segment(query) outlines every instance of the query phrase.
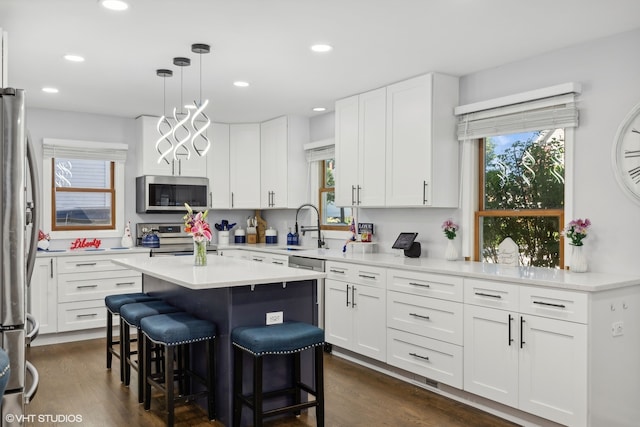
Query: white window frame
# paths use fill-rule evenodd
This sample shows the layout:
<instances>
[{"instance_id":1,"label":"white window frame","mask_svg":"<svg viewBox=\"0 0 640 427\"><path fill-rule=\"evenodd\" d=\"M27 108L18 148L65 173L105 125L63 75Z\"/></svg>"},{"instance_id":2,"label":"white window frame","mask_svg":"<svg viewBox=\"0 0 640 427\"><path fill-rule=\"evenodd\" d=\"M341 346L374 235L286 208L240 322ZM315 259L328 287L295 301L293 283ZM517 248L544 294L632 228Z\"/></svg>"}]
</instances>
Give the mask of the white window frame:
<instances>
[{"instance_id":1,"label":"white window frame","mask_svg":"<svg viewBox=\"0 0 640 427\"><path fill-rule=\"evenodd\" d=\"M114 169L114 175L115 201L116 205L115 214L115 228L108 230L81 230L59 231L47 231L52 239L74 239L79 237L104 238L121 237L124 232L125 223L124 204L125 198L124 194L125 190L125 161L115 161ZM42 179L43 183L42 199L43 198L42 226L44 231L52 229L51 219L52 215L51 209L53 208L51 195L52 181L52 162L50 156L43 155L43 175ZM128 148L126 144L106 143L101 143L89 141L76 141L66 140L44 139L44 144L56 144L79 147L85 147L87 151L99 152L101 148L107 150L113 149L126 151ZM108 158L104 158L105 161L114 161L113 159Z\"/></svg>"}]
</instances>

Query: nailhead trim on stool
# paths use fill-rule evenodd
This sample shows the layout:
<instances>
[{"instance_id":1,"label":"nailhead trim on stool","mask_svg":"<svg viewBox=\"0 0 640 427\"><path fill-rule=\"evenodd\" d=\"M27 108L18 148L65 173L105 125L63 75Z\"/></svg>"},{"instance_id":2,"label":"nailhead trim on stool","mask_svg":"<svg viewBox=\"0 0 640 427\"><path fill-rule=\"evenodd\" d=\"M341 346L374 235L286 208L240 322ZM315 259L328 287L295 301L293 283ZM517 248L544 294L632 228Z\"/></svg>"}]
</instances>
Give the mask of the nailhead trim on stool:
<instances>
[{"instance_id":1,"label":"nailhead trim on stool","mask_svg":"<svg viewBox=\"0 0 640 427\"><path fill-rule=\"evenodd\" d=\"M265 326L249 327L238 327L233 330L231 336L234 349L233 422L234 427L240 426L243 405L248 406L253 412L253 427L261 427L264 418L289 412L299 414L301 409L316 407L316 416L317 426L324 426L324 402L323 357L324 331L316 326L301 322L286 322L281 324ZM291 386L287 388L263 393L263 359L264 355L290 355L293 364ZM314 374L316 385L315 389L301 382L300 363L300 352L315 347ZM253 369L253 383L252 394L244 395L242 390L244 352L252 355ZM294 395L294 401L291 405L266 411L263 410L263 400L284 395ZM301 402L301 394L302 390L316 397L315 401Z\"/></svg>"},{"instance_id":2,"label":"nailhead trim on stool","mask_svg":"<svg viewBox=\"0 0 640 427\"><path fill-rule=\"evenodd\" d=\"M141 403L144 401L143 395L144 375L140 370L142 355L142 351L139 347L137 352L131 352L129 327L135 327L137 330L137 341L141 347L143 340L140 324L141 319L145 317L161 314L179 312L183 310L158 299L157 301L141 302L123 305L120 310L120 314L121 322L124 322L121 328L123 332L124 343L122 347L122 355L124 370L124 384L128 386L130 382L131 368L135 369L138 373L138 402ZM131 360L134 354L138 355L137 361Z\"/></svg>"},{"instance_id":3,"label":"nailhead trim on stool","mask_svg":"<svg viewBox=\"0 0 640 427\"><path fill-rule=\"evenodd\" d=\"M207 395L208 416L210 420L215 420L215 347L216 325L211 322L199 319L189 314L183 312L156 315L142 318L140 324L144 337L143 352L144 350L143 371L145 375L144 408L149 411L151 399L151 387L153 386L164 392L168 414L167 419L167 426L173 426L175 405L174 380L177 374L179 385L184 389L182 394L191 393L190 395L180 395L179 400L192 400L198 396ZM190 360L189 353L190 344L205 340L206 348L207 373L205 378L200 377L190 370L188 365ZM165 367L161 375L153 375L150 370L151 360L151 343L163 345L165 350ZM203 383L207 389L202 392L192 394L189 389L189 378L193 378ZM178 348L178 372L174 370L174 348ZM181 350L186 354L180 358Z\"/></svg>"},{"instance_id":4,"label":"nailhead trim on stool","mask_svg":"<svg viewBox=\"0 0 640 427\"><path fill-rule=\"evenodd\" d=\"M158 299L141 292L139 293L116 294L105 297L105 305L107 309L107 321L106 344L106 361L107 369L111 369L112 363L112 357L115 356L120 360L120 380L124 382L123 360L121 355L122 348L119 352L114 349L114 345L120 345L121 343L122 332L120 329L120 340L113 340L113 315L119 315L120 309L123 305L138 302L157 300Z\"/></svg>"}]
</instances>

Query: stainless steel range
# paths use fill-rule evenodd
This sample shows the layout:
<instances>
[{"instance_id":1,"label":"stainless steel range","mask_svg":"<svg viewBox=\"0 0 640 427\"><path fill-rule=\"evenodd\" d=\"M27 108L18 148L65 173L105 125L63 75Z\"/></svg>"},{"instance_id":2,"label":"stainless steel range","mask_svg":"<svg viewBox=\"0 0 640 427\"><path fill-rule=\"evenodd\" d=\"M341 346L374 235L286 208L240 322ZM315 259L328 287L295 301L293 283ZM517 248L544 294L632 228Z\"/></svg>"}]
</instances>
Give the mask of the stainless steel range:
<instances>
[{"instance_id":1,"label":"stainless steel range","mask_svg":"<svg viewBox=\"0 0 640 427\"><path fill-rule=\"evenodd\" d=\"M183 223L138 223L136 226L136 245L140 247L150 247L150 256L154 257L159 256L193 255L193 238L189 233L185 232ZM150 234L154 234L158 236L159 244L149 245L150 239L144 239ZM214 252L216 248L214 245L209 244L208 248L208 252Z\"/></svg>"}]
</instances>

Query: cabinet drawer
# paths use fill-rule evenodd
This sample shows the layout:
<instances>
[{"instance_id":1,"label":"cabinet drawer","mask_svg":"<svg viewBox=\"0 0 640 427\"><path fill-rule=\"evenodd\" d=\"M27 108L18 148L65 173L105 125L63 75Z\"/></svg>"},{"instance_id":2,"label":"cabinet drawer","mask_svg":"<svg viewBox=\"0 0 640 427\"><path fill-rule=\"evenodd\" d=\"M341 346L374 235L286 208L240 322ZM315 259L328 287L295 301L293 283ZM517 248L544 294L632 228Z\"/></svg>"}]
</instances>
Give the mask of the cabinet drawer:
<instances>
[{"instance_id":1,"label":"cabinet drawer","mask_svg":"<svg viewBox=\"0 0 640 427\"><path fill-rule=\"evenodd\" d=\"M419 335L459 345L463 345L463 307L462 303L413 295L392 291L387 291L387 326L393 328Z\"/></svg>"},{"instance_id":2,"label":"cabinet drawer","mask_svg":"<svg viewBox=\"0 0 640 427\"><path fill-rule=\"evenodd\" d=\"M87 329L106 327L106 309L103 301L97 301L63 303L58 305L58 332L62 332Z\"/></svg>"},{"instance_id":3,"label":"cabinet drawer","mask_svg":"<svg viewBox=\"0 0 640 427\"><path fill-rule=\"evenodd\" d=\"M273 264L283 266L288 266L288 256L274 255L270 255L269 259L268 259L271 264Z\"/></svg>"},{"instance_id":4,"label":"cabinet drawer","mask_svg":"<svg viewBox=\"0 0 640 427\"><path fill-rule=\"evenodd\" d=\"M336 262L327 262L326 266L327 278L352 283L380 287L384 288L386 285L386 268L356 264Z\"/></svg>"},{"instance_id":5,"label":"cabinet drawer","mask_svg":"<svg viewBox=\"0 0 640 427\"><path fill-rule=\"evenodd\" d=\"M391 365L442 383L458 388L462 388L463 372L463 347L393 329L387 329L387 363Z\"/></svg>"},{"instance_id":6,"label":"cabinet drawer","mask_svg":"<svg viewBox=\"0 0 640 427\"><path fill-rule=\"evenodd\" d=\"M464 303L507 310L518 311L519 301L519 286L514 284L472 279L464 279Z\"/></svg>"},{"instance_id":7,"label":"cabinet drawer","mask_svg":"<svg viewBox=\"0 0 640 427\"><path fill-rule=\"evenodd\" d=\"M127 270L126 267L117 265L111 262L111 259L118 257L126 257L126 254L114 254L107 256L101 255L61 257L57 259L57 264L58 274L97 271Z\"/></svg>"},{"instance_id":8,"label":"cabinet drawer","mask_svg":"<svg viewBox=\"0 0 640 427\"><path fill-rule=\"evenodd\" d=\"M141 274L127 270L110 272L108 276L104 274L88 273L67 274L59 276L58 285L58 302L66 302L92 300L103 300L105 296L118 293L140 292L142 288L142 281Z\"/></svg>"},{"instance_id":9,"label":"cabinet drawer","mask_svg":"<svg viewBox=\"0 0 640 427\"><path fill-rule=\"evenodd\" d=\"M520 288L520 312L544 317L553 318L587 324L588 314L588 295L584 293L563 290L538 287L524 286Z\"/></svg>"},{"instance_id":10,"label":"cabinet drawer","mask_svg":"<svg viewBox=\"0 0 640 427\"><path fill-rule=\"evenodd\" d=\"M463 279L459 277L411 271L389 269L388 274L388 281L387 288L391 290L449 300L463 302Z\"/></svg>"}]
</instances>

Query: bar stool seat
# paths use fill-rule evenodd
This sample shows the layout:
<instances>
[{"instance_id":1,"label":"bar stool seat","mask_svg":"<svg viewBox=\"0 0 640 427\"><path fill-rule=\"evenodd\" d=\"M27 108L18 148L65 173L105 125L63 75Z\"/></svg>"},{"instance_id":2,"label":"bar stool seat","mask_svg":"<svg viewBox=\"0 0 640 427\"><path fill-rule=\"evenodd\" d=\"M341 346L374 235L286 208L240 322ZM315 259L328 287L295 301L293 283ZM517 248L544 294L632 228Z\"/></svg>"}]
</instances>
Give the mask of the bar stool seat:
<instances>
[{"instance_id":1,"label":"bar stool seat","mask_svg":"<svg viewBox=\"0 0 640 427\"><path fill-rule=\"evenodd\" d=\"M117 357L120 361L121 372L120 373L121 381L124 381L123 360L121 356L122 348L122 332L120 329L120 340L114 340L113 333L113 316L120 314L120 309L123 305L138 302L158 300L158 299L141 292L137 293L117 294L105 296L105 304L107 311L106 351L106 363L107 369L111 369L113 356ZM119 351L114 348L115 345L120 345Z\"/></svg>"},{"instance_id":2,"label":"bar stool seat","mask_svg":"<svg viewBox=\"0 0 640 427\"><path fill-rule=\"evenodd\" d=\"M176 401L190 401L200 396L207 395L208 416L211 421L215 419L215 348L216 325L211 322L199 319L187 313L175 313L162 314L141 318L140 325L144 338L143 350L144 352L143 369L145 376L144 408L149 411L151 399L151 386L155 387L164 393L168 413L167 418L167 426L174 426L174 411ZM198 375L190 369L189 347L192 343L205 341L206 363L206 373L204 377ZM164 372L152 373L150 369L151 363L151 344L164 346L165 360ZM190 379L194 379L205 385L205 390L200 392L193 392L190 388ZM174 368L174 349L185 354L178 358L177 369ZM176 379L180 386L178 396L175 395L175 383Z\"/></svg>"},{"instance_id":3,"label":"bar stool seat","mask_svg":"<svg viewBox=\"0 0 640 427\"><path fill-rule=\"evenodd\" d=\"M141 318L167 313L181 312L180 309L161 300L140 302L123 305L120 310L120 319L124 324L121 328L123 335L122 356L124 371L124 383L127 387L130 382L131 370L132 368L138 372L138 403L144 402L143 395L144 376L139 368L141 364L140 360L142 356L142 352L140 348L136 351L131 351L130 327L135 327L137 330L137 341L141 347L143 341L140 325ZM137 360L133 360L132 355L138 355Z\"/></svg>"},{"instance_id":4,"label":"bar stool seat","mask_svg":"<svg viewBox=\"0 0 640 427\"><path fill-rule=\"evenodd\" d=\"M233 421L234 426L240 426L243 405L248 406L253 412L253 425L257 427L262 426L264 418L288 412L299 414L301 409L315 407L317 426L324 426L323 346L324 342L324 331L316 326L301 322L286 322L281 324L251 327L238 327L233 330L231 337L234 348L234 380ZM263 393L262 386L263 359L264 355L291 355L293 365L292 372L291 387ZM300 352L311 348L315 349L314 373L315 381L315 389L308 385L301 382ZM244 395L242 388L244 353L251 354L253 363L253 389L251 395ZM263 400L278 396L294 395L294 404L266 411L263 410ZM301 396L303 390L315 397L315 401L301 402Z\"/></svg>"}]
</instances>

